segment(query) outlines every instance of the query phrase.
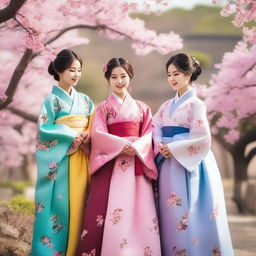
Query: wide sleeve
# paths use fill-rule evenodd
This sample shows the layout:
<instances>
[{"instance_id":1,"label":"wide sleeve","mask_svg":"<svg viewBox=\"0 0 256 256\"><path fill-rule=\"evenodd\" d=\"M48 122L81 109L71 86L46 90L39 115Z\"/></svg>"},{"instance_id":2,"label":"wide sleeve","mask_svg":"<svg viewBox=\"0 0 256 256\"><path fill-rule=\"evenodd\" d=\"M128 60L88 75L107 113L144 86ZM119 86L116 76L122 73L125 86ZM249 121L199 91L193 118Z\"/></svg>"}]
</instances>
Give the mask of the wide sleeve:
<instances>
[{"instance_id":1,"label":"wide sleeve","mask_svg":"<svg viewBox=\"0 0 256 256\"><path fill-rule=\"evenodd\" d=\"M55 124L55 119L56 117L54 103L57 99L55 96L49 95L45 100L41 108L41 109L38 120L38 131L39 139L44 142L50 141L54 140L65 141L65 144L69 144L70 146L73 141L77 134L78 133L71 128L63 124Z\"/></svg>"},{"instance_id":2,"label":"wide sleeve","mask_svg":"<svg viewBox=\"0 0 256 256\"><path fill-rule=\"evenodd\" d=\"M140 138L133 142L132 145L136 151L136 154L144 165L144 172L149 178L156 179L157 177L157 170L155 165L154 160L152 145L152 116L151 111L149 107L144 108L143 110L142 108L143 114L143 122L141 128L140 134Z\"/></svg>"},{"instance_id":3,"label":"wide sleeve","mask_svg":"<svg viewBox=\"0 0 256 256\"><path fill-rule=\"evenodd\" d=\"M205 105L202 101L198 100L190 103L190 107L188 110L187 116L190 130L188 135L184 134L180 134L173 137L173 141L167 144L172 154L179 163L186 169L191 172L197 169L199 165L208 153L210 149L211 145L211 138L210 131L206 115L206 109Z\"/></svg>"},{"instance_id":4,"label":"wide sleeve","mask_svg":"<svg viewBox=\"0 0 256 256\"><path fill-rule=\"evenodd\" d=\"M97 107L94 115L92 124L91 139L92 146L91 150L90 161L90 170L91 174L95 173L96 171L106 163L113 159L118 155L119 155L128 141L125 139L108 133L106 114L105 113L103 103Z\"/></svg>"},{"instance_id":5,"label":"wide sleeve","mask_svg":"<svg viewBox=\"0 0 256 256\"><path fill-rule=\"evenodd\" d=\"M159 153L158 146L159 143L163 143L162 136L162 123L163 109L165 104L166 103L162 104L157 112L153 117L153 136L154 150L154 154L155 156Z\"/></svg>"}]
</instances>

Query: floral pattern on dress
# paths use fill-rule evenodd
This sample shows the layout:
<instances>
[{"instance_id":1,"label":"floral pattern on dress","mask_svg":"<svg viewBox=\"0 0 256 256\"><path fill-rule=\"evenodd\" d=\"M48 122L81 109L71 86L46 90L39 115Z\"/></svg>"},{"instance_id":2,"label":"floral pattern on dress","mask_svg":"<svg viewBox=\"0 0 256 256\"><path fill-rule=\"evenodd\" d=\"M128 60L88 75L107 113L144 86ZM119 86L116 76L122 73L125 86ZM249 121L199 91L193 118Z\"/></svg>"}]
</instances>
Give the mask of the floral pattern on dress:
<instances>
[{"instance_id":1,"label":"floral pattern on dress","mask_svg":"<svg viewBox=\"0 0 256 256\"><path fill-rule=\"evenodd\" d=\"M45 246L49 248L52 248L53 246L53 244L51 242L51 238L47 236L41 236L40 238L40 242Z\"/></svg>"},{"instance_id":2,"label":"floral pattern on dress","mask_svg":"<svg viewBox=\"0 0 256 256\"><path fill-rule=\"evenodd\" d=\"M55 97L53 101L53 108L55 113L57 114L63 107L62 103Z\"/></svg>"},{"instance_id":3,"label":"floral pattern on dress","mask_svg":"<svg viewBox=\"0 0 256 256\"><path fill-rule=\"evenodd\" d=\"M105 162L107 157L107 153L97 153L96 155L96 159L97 158L102 161Z\"/></svg>"},{"instance_id":4,"label":"floral pattern on dress","mask_svg":"<svg viewBox=\"0 0 256 256\"><path fill-rule=\"evenodd\" d=\"M190 156L197 154L200 150L200 146L192 146L192 145L188 147L188 151Z\"/></svg>"},{"instance_id":5,"label":"floral pattern on dress","mask_svg":"<svg viewBox=\"0 0 256 256\"><path fill-rule=\"evenodd\" d=\"M177 249L177 247L173 247L173 252L175 256L186 256L187 255L186 250L187 249Z\"/></svg>"},{"instance_id":6,"label":"floral pattern on dress","mask_svg":"<svg viewBox=\"0 0 256 256\"><path fill-rule=\"evenodd\" d=\"M209 216L210 219L216 219L217 215L218 217L220 213L219 206L218 205L214 208L213 213L212 212Z\"/></svg>"},{"instance_id":7,"label":"floral pattern on dress","mask_svg":"<svg viewBox=\"0 0 256 256\"><path fill-rule=\"evenodd\" d=\"M39 135L40 134L37 134L36 143L36 150L39 151L46 151L50 148L56 145L57 145L58 141L59 140L54 139L56 140L52 140L44 142L40 140Z\"/></svg>"},{"instance_id":8,"label":"floral pattern on dress","mask_svg":"<svg viewBox=\"0 0 256 256\"><path fill-rule=\"evenodd\" d=\"M214 245L212 252L212 256L221 256L221 252L219 248L215 246Z\"/></svg>"},{"instance_id":9,"label":"floral pattern on dress","mask_svg":"<svg viewBox=\"0 0 256 256\"><path fill-rule=\"evenodd\" d=\"M43 113L39 118L39 124L43 124L47 123L48 119L48 114L47 113Z\"/></svg>"},{"instance_id":10,"label":"floral pattern on dress","mask_svg":"<svg viewBox=\"0 0 256 256\"><path fill-rule=\"evenodd\" d=\"M104 223L104 220L102 215L97 215L96 220L97 223L97 227L101 227Z\"/></svg>"},{"instance_id":11,"label":"floral pattern on dress","mask_svg":"<svg viewBox=\"0 0 256 256\"><path fill-rule=\"evenodd\" d=\"M88 232L88 230L83 229L82 233L81 234L80 238L82 241Z\"/></svg>"},{"instance_id":12,"label":"floral pattern on dress","mask_svg":"<svg viewBox=\"0 0 256 256\"><path fill-rule=\"evenodd\" d=\"M53 255L56 256L65 256L65 253L58 251L54 251Z\"/></svg>"},{"instance_id":13,"label":"floral pattern on dress","mask_svg":"<svg viewBox=\"0 0 256 256\"><path fill-rule=\"evenodd\" d=\"M36 213L40 213L45 207L43 203L41 202L36 202L35 205L35 209Z\"/></svg>"},{"instance_id":14,"label":"floral pattern on dress","mask_svg":"<svg viewBox=\"0 0 256 256\"><path fill-rule=\"evenodd\" d=\"M192 238L192 244L195 246L199 244L199 238Z\"/></svg>"},{"instance_id":15,"label":"floral pattern on dress","mask_svg":"<svg viewBox=\"0 0 256 256\"><path fill-rule=\"evenodd\" d=\"M90 253L86 253L84 252L83 251L82 256L96 256L96 249L93 249L93 251L92 249Z\"/></svg>"},{"instance_id":16,"label":"floral pattern on dress","mask_svg":"<svg viewBox=\"0 0 256 256\"><path fill-rule=\"evenodd\" d=\"M59 234L64 228L64 226L60 223L58 221L58 215L53 215L51 218L51 220L53 223L52 229L56 232L55 235Z\"/></svg>"},{"instance_id":17,"label":"floral pattern on dress","mask_svg":"<svg viewBox=\"0 0 256 256\"><path fill-rule=\"evenodd\" d=\"M152 227L149 228L150 231L153 231L157 233L158 235L159 233L159 223L157 217L156 217L152 219L152 223L153 221L152 225L153 223Z\"/></svg>"},{"instance_id":18,"label":"floral pattern on dress","mask_svg":"<svg viewBox=\"0 0 256 256\"><path fill-rule=\"evenodd\" d=\"M56 179L57 174L58 166L56 162L51 162L48 167L50 170L46 176L47 179L51 181L57 180Z\"/></svg>"},{"instance_id":19,"label":"floral pattern on dress","mask_svg":"<svg viewBox=\"0 0 256 256\"><path fill-rule=\"evenodd\" d=\"M177 231L184 231L186 230L188 226L189 214L187 213L185 213L182 217L180 221L178 222L176 227Z\"/></svg>"},{"instance_id":20,"label":"floral pattern on dress","mask_svg":"<svg viewBox=\"0 0 256 256\"><path fill-rule=\"evenodd\" d=\"M112 106L107 102L105 103L106 113L106 119L109 120L111 118L115 118L117 113L116 112Z\"/></svg>"},{"instance_id":21,"label":"floral pattern on dress","mask_svg":"<svg viewBox=\"0 0 256 256\"><path fill-rule=\"evenodd\" d=\"M123 248L127 247L128 242L126 241L128 240L124 238L120 244L121 245L119 245L121 249L125 249Z\"/></svg>"},{"instance_id":22,"label":"floral pattern on dress","mask_svg":"<svg viewBox=\"0 0 256 256\"><path fill-rule=\"evenodd\" d=\"M116 209L111 213L112 217L110 220L113 224L114 225L118 224L121 220L122 216L123 209L117 208L119 209Z\"/></svg>"},{"instance_id":23,"label":"floral pattern on dress","mask_svg":"<svg viewBox=\"0 0 256 256\"><path fill-rule=\"evenodd\" d=\"M167 205L171 207L172 206L181 206L182 202L181 198L180 198L175 194L177 193L172 192L169 197L167 201Z\"/></svg>"},{"instance_id":24,"label":"floral pattern on dress","mask_svg":"<svg viewBox=\"0 0 256 256\"><path fill-rule=\"evenodd\" d=\"M153 256L153 252L150 248L149 246L148 246L144 248L144 255L142 256Z\"/></svg>"},{"instance_id":25,"label":"floral pattern on dress","mask_svg":"<svg viewBox=\"0 0 256 256\"><path fill-rule=\"evenodd\" d=\"M122 160L121 160L118 165L123 172L125 172L130 166L130 161Z\"/></svg>"}]
</instances>

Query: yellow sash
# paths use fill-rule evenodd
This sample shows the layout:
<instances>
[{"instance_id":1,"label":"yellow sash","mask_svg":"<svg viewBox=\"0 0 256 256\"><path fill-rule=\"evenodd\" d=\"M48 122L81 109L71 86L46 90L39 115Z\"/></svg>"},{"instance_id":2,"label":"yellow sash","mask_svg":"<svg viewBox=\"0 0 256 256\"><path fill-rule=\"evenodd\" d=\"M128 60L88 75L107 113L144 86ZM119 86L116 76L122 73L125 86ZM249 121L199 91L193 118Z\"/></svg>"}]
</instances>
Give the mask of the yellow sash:
<instances>
[{"instance_id":1,"label":"yellow sash","mask_svg":"<svg viewBox=\"0 0 256 256\"><path fill-rule=\"evenodd\" d=\"M77 244L80 239L81 230L82 224L82 220L85 207L85 199L89 181L89 165L88 158L81 149L70 155L69 164L69 203L70 207L69 228L69 232L67 250L66 255L71 256L75 255L76 251ZM89 120L85 115L68 115L55 120L55 124L64 124L68 126L78 132L88 132L90 135L92 120L92 115Z\"/></svg>"}]
</instances>

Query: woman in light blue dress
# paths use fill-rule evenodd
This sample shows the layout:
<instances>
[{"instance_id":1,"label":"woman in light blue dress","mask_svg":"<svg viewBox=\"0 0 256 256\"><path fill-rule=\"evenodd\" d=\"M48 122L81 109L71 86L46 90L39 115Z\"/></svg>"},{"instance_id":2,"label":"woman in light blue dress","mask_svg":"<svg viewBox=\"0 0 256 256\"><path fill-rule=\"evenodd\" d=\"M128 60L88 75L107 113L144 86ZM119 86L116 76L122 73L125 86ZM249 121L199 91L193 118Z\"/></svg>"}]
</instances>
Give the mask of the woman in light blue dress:
<instances>
[{"instance_id":1,"label":"woman in light blue dress","mask_svg":"<svg viewBox=\"0 0 256 256\"><path fill-rule=\"evenodd\" d=\"M197 79L201 72L200 64L197 60L184 53L180 53L170 58L166 65L166 69L168 77L168 82L172 89L176 91L175 97L163 103L154 117L153 122L154 127L153 134L155 147L156 161L159 172L159 208L160 232L162 251L162 256L234 256L228 224L221 177L214 157L210 149L211 145L211 138L210 131L206 115L206 108L204 103L196 96L196 92L191 86L191 82Z\"/></svg>"}]
</instances>

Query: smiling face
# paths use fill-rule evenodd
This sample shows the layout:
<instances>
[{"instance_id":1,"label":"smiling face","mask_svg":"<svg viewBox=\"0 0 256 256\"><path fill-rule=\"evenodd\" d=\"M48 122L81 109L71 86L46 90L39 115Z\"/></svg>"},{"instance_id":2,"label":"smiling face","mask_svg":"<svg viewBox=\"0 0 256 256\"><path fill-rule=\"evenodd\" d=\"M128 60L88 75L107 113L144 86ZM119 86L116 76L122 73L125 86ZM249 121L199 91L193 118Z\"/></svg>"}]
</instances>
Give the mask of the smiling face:
<instances>
[{"instance_id":1,"label":"smiling face","mask_svg":"<svg viewBox=\"0 0 256 256\"><path fill-rule=\"evenodd\" d=\"M130 80L130 78L128 74L125 70L125 69L120 66L118 66L112 70L110 77L108 81L111 88L114 93L121 98L124 99L127 93L127 90L129 86Z\"/></svg>"},{"instance_id":2,"label":"smiling face","mask_svg":"<svg viewBox=\"0 0 256 256\"><path fill-rule=\"evenodd\" d=\"M168 78L168 82L171 86L173 90L178 91L178 92L180 96L190 89L190 80L191 74L185 74L178 69L175 65L171 64L170 64L167 71Z\"/></svg>"},{"instance_id":3,"label":"smiling face","mask_svg":"<svg viewBox=\"0 0 256 256\"><path fill-rule=\"evenodd\" d=\"M72 63L70 67L64 70L62 73L58 73L59 77L60 77L59 84L61 87L66 88L71 87L76 85L81 76L81 70L82 72L81 65L81 64L76 58Z\"/></svg>"}]
</instances>

